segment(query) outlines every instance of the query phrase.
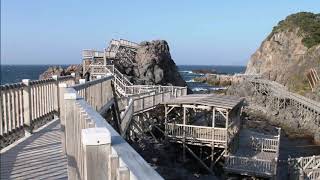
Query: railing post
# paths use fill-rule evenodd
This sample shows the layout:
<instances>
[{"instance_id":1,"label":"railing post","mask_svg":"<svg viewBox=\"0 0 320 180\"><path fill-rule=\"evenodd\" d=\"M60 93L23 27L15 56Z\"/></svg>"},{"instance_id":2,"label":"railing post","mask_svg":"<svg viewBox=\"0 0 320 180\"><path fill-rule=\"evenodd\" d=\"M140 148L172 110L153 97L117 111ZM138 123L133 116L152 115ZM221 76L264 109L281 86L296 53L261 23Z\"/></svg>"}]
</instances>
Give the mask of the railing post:
<instances>
[{"instance_id":1,"label":"railing post","mask_svg":"<svg viewBox=\"0 0 320 180\"><path fill-rule=\"evenodd\" d=\"M73 76L73 81L71 85L72 85L76 84L76 73L74 72L72 73L71 74L72 78Z\"/></svg>"},{"instance_id":2,"label":"railing post","mask_svg":"<svg viewBox=\"0 0 320 180\"><path fill-rule=\"evenodd\" d=\"M66 134L65 130L66 126L66 120L65 115L66 117L66 111L62 108L65 101L64 98L64 94L67 87L67 84L65 83L61 83L59 84L58 85L58 102L57 102L59 109L60 125L61 133L61 137L62 149L63 153L66 153Z\"/></svg>"},{"instance_id":3,"label":"railing post","mask_svg":"<svg viewBox=\"0 0 320 180\"><path fill-rule=\"evenodd\" d=\"M108 179L108 175L110 172L108 168L108 164L109 156L111 153L111 135L108 129L106 128L89 128L87 129L82 129L82 141L84 148L84 153L85 155L84 160L85 164L84 167L85 175L85 179L89 180L92 179Z\"/></svg>"},{"instance_id":4,"label":"railing post","mask_svg":"<svg viewBox=\"0 0 320 180\"><path fill-rule=\"evenodd\" d=\"M130 172L128 168L126 167L119 167L117 170L117 178L115 179L120 180L129 180L130 178Z\"/></svg>"},{"instance_id":5,"label":"railing post","mask_svg":"<svg viewBox=\"0 0 320 180\"><path fill-rule=\"evenodd\" d=\"M22 82L25 85L23 89L23 105L24 115L23 113L24 119L24 123L25 131L26 135L31 134L32 134L33 129L32 125L31 112L31 96L30 92L31 90L30 83L30 79L23 79Z\"/></svg>"},{"instance_id":6,"label":"railing post","mask_svg":"<svg viewBox=\"0 0 320 180\"><path fill-rule=\"evenodd\" d=\"M65 132L65 136L66 140L65 140L67 156L68 168L68 179L78 179L80 178L78 167L76 166L77 162L75 155L77 145L73 143L75 143L75 134L78 129L75 129L75 125L78 119L76 119L77 115L76 114L78 113L76 109L76 101L79 99L76 92L69 91L66 87L64 95L63 93L64 100L62 104L61 105L61 111L64 111Z\"/></svg>"},{"instance_id":7,"label":"railing post","mask_svg":"<svg viewBox=\"0 0 320 180\"><path fill-rule=\"evenodd\" d=\"M117 170L119 166L119 158L117 154L110 154L108 158L108 179L111 180L115 180L117 176Z\"/></svg>"},{"instance_id":8,"label":"railing post","mask_svg":"<svg viewBox=\"0 0 320 180\"><path fill-rule=\"evenodd\" d=\"M102 87L103 82L100 82L99 85L98 90L97 88L98 92L98 102L99 100L98 105L99 103L97 111L98 110L101 108L102 108L104 102L103 101L103 95L102 97L103 91L103 85ZM101 79L102 77L103 76L99 75L98 74L97 79Z\"/></svg>"},{"instance_id":9,"label":"railing post","mask_svg":"<svg viewBox=\"0 0 320 180\"><path fill-rule=\"evenodd\" d=\"M85 84L86 83L86 79L79 79L79 84Z\"/></svg>"},{"instance_id":10,"label":"railing post","mask_svg":"<svg viewBox=\"0 0 320 180\"><path fill-rule=\"evenodd\" d=\"M54 108L57 112L59 115L60 117L60 105L59 103L60 99L59 86L58 77L57 75L53 75L52 78L53 79L55 80L55 89L54 93L56 93L56 96L54 100Z\"/></svg>"}]
</instances>

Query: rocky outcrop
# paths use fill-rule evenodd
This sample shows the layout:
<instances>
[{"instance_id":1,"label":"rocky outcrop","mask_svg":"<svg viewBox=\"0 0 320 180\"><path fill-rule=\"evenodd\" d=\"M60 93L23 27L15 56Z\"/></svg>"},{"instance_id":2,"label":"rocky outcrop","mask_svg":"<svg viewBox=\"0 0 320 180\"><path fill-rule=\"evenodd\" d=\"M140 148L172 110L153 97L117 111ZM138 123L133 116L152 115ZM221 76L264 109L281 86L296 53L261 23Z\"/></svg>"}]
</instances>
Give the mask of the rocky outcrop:
<instances>
[{"instance_id":1,"label":"rocky outcrop","mask_svg":"<svg viewBox=\"0 0 320 180\"><path fill-rule=\"evenodd\" d=\"M203 76L197 77L193 79L196 82L206 83L213 86L218 86L223 87L230 86L233 80L233 76L232 75L228 75L210 74L206 74Z\"/></svg>"},{"instance_id":2,"label":"rocky outcrop","mask_svg":"<svg viewBox=\"0 0 320 180\"><path fill-rule=\"evenodd\" d=\"M271 33L262 43L260 47L251 57L247 66L246 74L259 74L268 79L276 81L286 86L291 90L304 95L311 90L305 75L306 71L314 67L320 75L320 47L319 43L320 35L320 14L304 13L298 13L289 16L278 24Z\"/></svg>"},{"instance_id":3,"label":"rocky outcrop","mask_svg":"<svg viewBox=\"0 0 320 180\"><path fill-rule=\"evenodd\" d=\"M286 108L280 109L275 109L270 106L272 106L266 96L259 95L255 94L254 88L251 84L246 81L242 81L241 83L235 83L230 86L227 90L226 94L235 96L244 97L246 98L246 107L243 112L246 114L247 118L252 120L256 120L260 119L260 123L268 123L277 127L281 127L288 136L293 137L313 137L315 143L320 144L320 134L319 127L314 122L319 121L310 116L305 116L301 115L299 110L296 106L289 104L286 105ZM320 119L320 117L317 118Z\"/></svg>"},{"instance_id":4,"label":"rocky outcrop","mask_svg":"<svg viewBox=\"0 0 320 180\"><path fill-rule=\"evenodd\" d=\"M120 72L124 74L135 84L142 84L151 85L155 84L164 85L187 86L185 82L179 73L176 65L171 57L169 47L167 42L163 40L157 40L149 42L146 41L141 43L137 51L133 62L129 62L122 59L114 61L115 66ZM77 77L82 77L82 65L72 65L65 69L56 66L54 67L50 67L47 71L40 75L40 79L50 78L53 75L68 75L75 71Z\"/></svg>"},{"instance_id":5,"label":"rocky outcrop","mask_svg":"<svg viewBox=\"0 0 320 180\"><path fill-rule=\"evenodd\" d=\"M50 78L54 75L62 76L71 75L71 73L75 73L78 78L82 77L82 65L71 65L66 68L65 69L60 66L53 66L49 67L46 71L41 74L40 73L39 79L46 79Z\"/></svg>"},{"instance_id":6,"label":"rocky outcrop","mask_svg":"<svg viewBox=\"0 0 320 180\"><path fill-rule=\"evenodd\" d=\"M157 40L155 41L147 42L147 41L140 43L140 46L135 57L135 64L133 67L133 81L139 84L156 84L167 85L186 86L185 82L182 78L177 69L177 67L171 57L169 47L166 41L162 40Z\"/></svg>"}]
</instances>

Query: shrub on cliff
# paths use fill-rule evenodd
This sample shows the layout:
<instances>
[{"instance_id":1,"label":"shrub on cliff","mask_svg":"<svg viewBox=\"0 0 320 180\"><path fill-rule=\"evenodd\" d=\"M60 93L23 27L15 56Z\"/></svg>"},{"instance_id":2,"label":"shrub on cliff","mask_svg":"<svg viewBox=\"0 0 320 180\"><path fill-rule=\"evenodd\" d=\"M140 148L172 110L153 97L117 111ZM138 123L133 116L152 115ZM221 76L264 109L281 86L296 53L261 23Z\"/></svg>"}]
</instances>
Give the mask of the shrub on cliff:
<instances>
[{"instance_id":1,"label":"shrub on cliff","mask_svg":"<svg viewBox=\"0 0 320 180\"><path fill-rule=\"evenodd\" d=\"M273 34L282 31L288 30L290 31L299 28L299 34L303 37L302 41L305 46L309 48L310 48L318 44L320 44L320 14L316 14L308 12L302 12L294 14L293 14L289 16L284 20L280 21L277 26L274 27L272 32L269 37L272 37Z\"/></svg>"}]
</instances>

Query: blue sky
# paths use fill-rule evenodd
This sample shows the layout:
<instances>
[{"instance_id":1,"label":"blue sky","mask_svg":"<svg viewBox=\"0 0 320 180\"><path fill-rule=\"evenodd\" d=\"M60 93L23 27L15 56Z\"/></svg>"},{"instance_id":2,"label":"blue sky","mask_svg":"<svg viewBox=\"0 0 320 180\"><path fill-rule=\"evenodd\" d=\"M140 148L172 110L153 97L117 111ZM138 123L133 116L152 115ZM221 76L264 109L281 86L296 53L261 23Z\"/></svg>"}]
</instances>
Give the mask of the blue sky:
<instances>
[{"instance_id":1,"label":"blue sky","mask_svg":"<svg viewBox=\"0 0 320 180\"><path fill-rule=\"evenodd\" d=\"M81 50L90 48L103 49L112 38L121 38L139 42L146 40L163 39L168 41L172 57L177 64L226 65L245 65L253 52L258 48L261 42L271 31L273 26L288 15L300 11L320 12L320 0L267 0L263 1L253 0L196 1L168 0L157 1L143 0L102 1L58 0L1 0L1 64L73 64L81 62Z\"/></svg>"}]
</instances>

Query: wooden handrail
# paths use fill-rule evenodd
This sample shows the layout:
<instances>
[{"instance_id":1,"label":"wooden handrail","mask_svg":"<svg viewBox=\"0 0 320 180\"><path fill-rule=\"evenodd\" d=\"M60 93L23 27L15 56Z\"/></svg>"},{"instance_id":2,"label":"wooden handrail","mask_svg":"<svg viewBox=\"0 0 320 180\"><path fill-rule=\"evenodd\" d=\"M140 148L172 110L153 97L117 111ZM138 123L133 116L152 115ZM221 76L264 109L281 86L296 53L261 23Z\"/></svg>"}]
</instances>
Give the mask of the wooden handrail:
<instances>
[{"instance_id":1,"label":"wooden handrail","mask_svg":"<svg viewBox=\"0 0 320 180\"><path fill-rule=\"evenodd\" d=\"M33 80L33 81L26 79L21 83L8 84L0 86L0 101L1 105L0 112L0 135L3 136L7 134L10 134L21 129L25 129L26 132L32 133L34 125L37 121L45 119L55 114L59 114L60 108L58 100L59 94L59 90L58 85L61 83L66 83L70 85L74 84L75 82L74 76L63 76L61 77L55 76L52 78L41 80ZM11 138L11 134L8 138Z\"/></svg>"},{"instance_id":2,"label":"wooden handrail","mask_svg":"<svg viewBox=\"0 0 320 180\"><path fill-rule=\"evenodd\" d=\"M64 95L64 109L66 110L64 118L66 123L66 148L68 160L68 174L69 178L86 179L95 179L99 177L107 177L110 179L118 179L120 176L130 180L129 176L135 179L161 179L163 178L133 149L94 108L93 106L88 104L88 100L86 100L79 95L79 86L75 86L66 89L66 93ZM91 83L90 86L84 85L81 87L92 88L91 91L95 92L99 91L100 83L110 82L106 85L111 86L111 79L107 78L102 79L96 83ZM98 157L91 159L90 153L96 152L94 157ZM99 93L94 93L91 95L99 97ZM113 103L104 102L111 107ZM109 90L108 94L113 94ZM96 164L96 166L92 166L92 164ZM91 177L87 177L89 173ZM78 87L77 90L73 87Z\"/></svg>"}]
</instances>

